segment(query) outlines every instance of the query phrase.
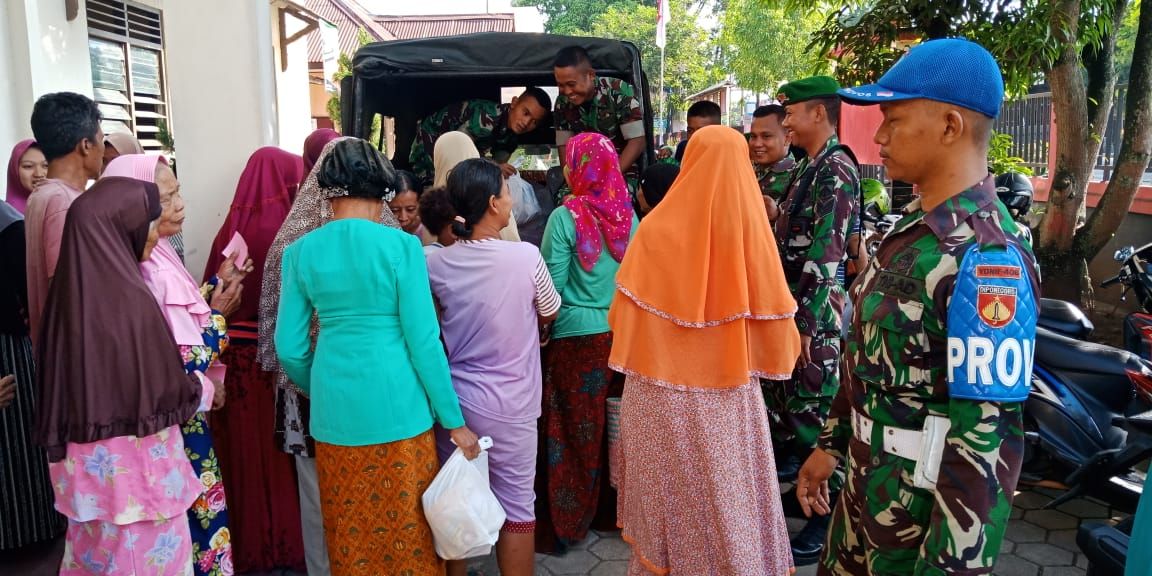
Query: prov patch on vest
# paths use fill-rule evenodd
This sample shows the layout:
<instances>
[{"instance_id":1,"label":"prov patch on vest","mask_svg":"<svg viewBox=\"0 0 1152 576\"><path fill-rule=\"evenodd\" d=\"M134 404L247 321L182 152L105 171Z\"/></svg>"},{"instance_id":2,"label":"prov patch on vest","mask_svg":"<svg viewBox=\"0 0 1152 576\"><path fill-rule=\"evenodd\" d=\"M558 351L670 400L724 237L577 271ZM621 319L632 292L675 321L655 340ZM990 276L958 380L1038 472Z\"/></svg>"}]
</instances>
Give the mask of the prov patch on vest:
<instances>
[{"instance_id":1,"label":"prov patch on vest","mask_svg":"<svg viewBox=\"0 0 1152 576\"><path fill-rule=\"evenodd\" d=\"M951 397L982 401L1019 402L1026 399L1030 390L1037 316L1037 300L1026 269L1027 263L1014 245L984 249L975 243L963 257L948 312L947 380Z\"/></svg>"}]
</instances>

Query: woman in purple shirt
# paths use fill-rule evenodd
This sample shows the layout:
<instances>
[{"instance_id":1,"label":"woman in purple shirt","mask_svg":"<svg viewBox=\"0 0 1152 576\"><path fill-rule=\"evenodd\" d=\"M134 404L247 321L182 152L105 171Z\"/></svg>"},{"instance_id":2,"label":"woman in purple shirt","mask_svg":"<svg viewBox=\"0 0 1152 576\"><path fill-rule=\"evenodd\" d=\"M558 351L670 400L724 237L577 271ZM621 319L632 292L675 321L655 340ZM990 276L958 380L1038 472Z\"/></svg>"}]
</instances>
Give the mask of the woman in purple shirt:
<instances>
[{"instance_id":1,"label":"woman in purple shirt","mask_svg":"<svg viewBox=\"0 0 1152 576\"><path fill-rule=\"evenodd\" d=\"M509 222L513 203L499 166L486 159L468 159L455 167L446 181L449 200L457 214L453 227L458 242L428 255L428 269L433 293L438 305L453 383L467 426L479 436L490 436L495 444L489 453L491 487L508 516L496 547L501 575L510 576L533 575L535 517L534 488L537 451L537 421L541 412L541 368L538 329L555 319L561 303L539 250L531 244L500 240L500 232ZM445 431L438 430L438 448L443 461L454 449ZM465 562L449 562L449 576L465 575Z\"/></svg>"}]
</instances>

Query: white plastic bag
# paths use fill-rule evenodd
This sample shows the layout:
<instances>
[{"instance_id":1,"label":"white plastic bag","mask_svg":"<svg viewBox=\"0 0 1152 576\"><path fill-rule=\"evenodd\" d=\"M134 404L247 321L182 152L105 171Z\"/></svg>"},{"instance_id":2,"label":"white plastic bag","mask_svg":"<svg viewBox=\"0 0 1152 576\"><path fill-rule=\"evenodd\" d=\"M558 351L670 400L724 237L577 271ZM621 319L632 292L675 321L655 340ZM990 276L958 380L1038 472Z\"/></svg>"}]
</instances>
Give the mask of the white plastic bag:
<instances>
[{"instance_id":1,"label":"white plastic bag","mask_svg":"<svg viewBox=\"0 0 1152 576\"><path fill-rule=\"evenodd\" d=\"M456 560L489 555L498 537L507 516L489 486L487 450L493 445L490 437L484 437L479 440L481 454L474 460L468 461L458 447L439 472L422 497L426 517L432 531L437 555L446 560Z\"/></svg>"},{"instance_id":2,"label":"white plastic bag","mask_svg":"<svg viewBox=\"0 0 1152 576\"><path fill-rule=\"evenodd\" d=\"M518 225L524 226L541 212L541 208L535 194L532 184L524 180L517 174L507 179L508 186L513 200L514 215Z\"/></svg>"}]
</instances>

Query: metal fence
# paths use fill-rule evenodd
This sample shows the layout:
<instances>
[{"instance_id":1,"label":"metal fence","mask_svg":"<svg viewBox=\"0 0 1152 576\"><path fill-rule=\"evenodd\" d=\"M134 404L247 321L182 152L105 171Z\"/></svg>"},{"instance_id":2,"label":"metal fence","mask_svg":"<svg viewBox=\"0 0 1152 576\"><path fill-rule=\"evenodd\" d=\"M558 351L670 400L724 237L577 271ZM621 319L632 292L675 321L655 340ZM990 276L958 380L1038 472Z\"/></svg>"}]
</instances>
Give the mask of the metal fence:
<instances>
[{"instance_id":1,"label":"metal fence","mask_svg":"<svg viewBox=\"0 0 1152 576\"><path fill-rule=\"evenodd\" d=\"M1013 139L1012 153L1024 160L1037 176L1046 176L1048 171L1049 143L1051 139L1052 107L1052 96L1050 92L1027 95L1020 100L1005 102L1000 115L994 124L994 130L1011 135Z\"/></svg>"}]
</instances>

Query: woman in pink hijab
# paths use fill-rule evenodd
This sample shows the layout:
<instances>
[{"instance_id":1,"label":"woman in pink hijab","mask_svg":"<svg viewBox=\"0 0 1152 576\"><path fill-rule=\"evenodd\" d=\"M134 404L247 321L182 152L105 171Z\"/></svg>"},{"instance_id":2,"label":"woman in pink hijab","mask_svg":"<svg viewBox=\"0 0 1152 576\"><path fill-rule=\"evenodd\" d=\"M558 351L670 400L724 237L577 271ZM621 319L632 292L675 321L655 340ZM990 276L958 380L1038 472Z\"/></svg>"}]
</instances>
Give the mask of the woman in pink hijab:
<instances>
[{"instance_id":1,"label":"woman in pink hijab","mask_svg":"<svg viewBox=\"0 0 1152 576\"><path fill-rule=\"evenodd\" d=\"M234 312L239 306L243 280L250 261L239 270L230 264L222 267L211 305L203 297L199 286L186 269L167 238L181 231L184 207L176 177L163 157L128 154L110 161L102 177L125 177L155 183L159 189L162 212L157 225L160 238L150 256L140 264L140 270L146 284L156 299L180 350L186 371L210 379L215 385L216 395L212 408L219 409L224 403L224 365L217 360L228 344L226 316ZM231 538L222 474L215 452L206 413L200 411L181 427L187 454L204 490L188 512L193 545L193 564L197 576L210 576L234 573Z\"/></svg>"},{"instance_id":2,"label":"woman in pink hijab","mask_svg":"<svg viewBox=\"0 0 1152 576\"><path fill-rule=\"evenodd\" d=\"M34 139L20 141L13 149L8 166L6 196L6 201L19 212L23 214L25 210L28 198L39 183L47 178L48 162Z\"/></svg>"}]
</instances>

